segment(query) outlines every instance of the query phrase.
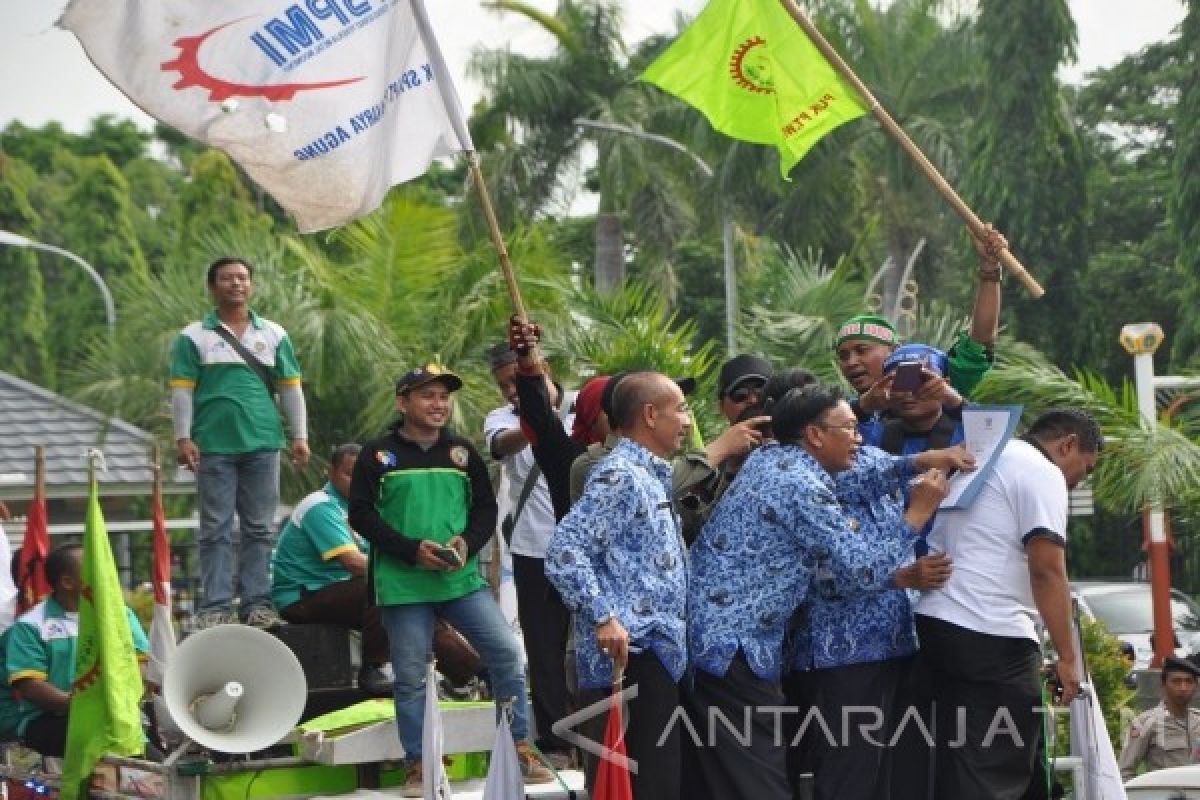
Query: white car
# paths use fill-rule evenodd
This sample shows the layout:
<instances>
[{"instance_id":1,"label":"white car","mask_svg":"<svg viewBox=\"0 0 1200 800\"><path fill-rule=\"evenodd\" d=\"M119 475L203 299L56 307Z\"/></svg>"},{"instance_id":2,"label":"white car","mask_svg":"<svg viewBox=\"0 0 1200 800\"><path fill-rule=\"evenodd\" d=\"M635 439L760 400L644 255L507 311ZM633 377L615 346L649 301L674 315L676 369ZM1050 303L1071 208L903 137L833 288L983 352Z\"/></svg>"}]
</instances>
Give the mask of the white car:
<instances>
[{"instance_id":1,"label":"white car","mask_svg":"<svg viewBox=\"0 0 1200 800\"><path fill-rule=\"evenodd\" d=\"M1130 800L1200 800L1200 765L1189 765L1148 772L1136 777L1125 783L1126 797Z\"/></svg>"},{"instance_id":2,"label":"white car","mask_svg":"<svg viewBox=\"0 0 1200 800\"><path fill-rule=\"evenodd\" d=\"M1134 670L1143 670L1149 667L1153 652L1149 641L1154 628L1150 584L1141 582L1106 582L1078 581L1071 584L1074 593L1079 597L1081 614L1100 621L1110 633L1133 647L1135 658ZM1171 589L1171 610L1175 632L1180 644L1175 653L1181 657L1200 650L1200 606L1178 590Z\"/></svg>"}]
</instances>

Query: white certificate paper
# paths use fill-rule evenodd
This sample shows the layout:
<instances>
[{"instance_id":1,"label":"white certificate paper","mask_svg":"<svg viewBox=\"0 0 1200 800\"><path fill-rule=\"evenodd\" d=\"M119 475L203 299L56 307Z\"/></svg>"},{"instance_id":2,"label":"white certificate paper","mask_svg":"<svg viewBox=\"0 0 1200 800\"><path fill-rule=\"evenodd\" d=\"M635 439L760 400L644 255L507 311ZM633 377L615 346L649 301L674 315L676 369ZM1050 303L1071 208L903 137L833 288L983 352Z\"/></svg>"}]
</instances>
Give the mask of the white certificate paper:
<instances>
[{"instance_id":1,"label":"white certificate paper","mask_svg":"<svg viewBox=\"0 0 1200 800\"><path fill-rule=\"evenodd\" d=\"M975 459L977 467L974 472L959 472L949 479L949 492L940 505L940 509L965 509L971 505L1004 446L1013 437L1024 408L1019 405L967 405L962 412L964 432L964 445Z\"/></svg>"}]
</instances>

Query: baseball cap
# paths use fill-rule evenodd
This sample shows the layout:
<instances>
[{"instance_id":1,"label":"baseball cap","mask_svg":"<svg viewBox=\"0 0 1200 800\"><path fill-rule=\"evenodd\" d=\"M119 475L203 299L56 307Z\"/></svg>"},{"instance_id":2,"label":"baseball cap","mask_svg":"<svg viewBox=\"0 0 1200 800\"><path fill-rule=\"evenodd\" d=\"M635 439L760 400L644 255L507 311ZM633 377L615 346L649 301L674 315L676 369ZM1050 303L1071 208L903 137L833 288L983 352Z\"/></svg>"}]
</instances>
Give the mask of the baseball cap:
<instances>
[{"instance_id":1,"label":"baseball cap","mask_svg":"<svg viewBox=\"0 0 1200 800\"><path fill-rule=\"evenodd\" d=\"M740 354L722 364L718 379L718 397L723 397L747 381L757 381L763 383L775 372L769 361L759 355L745 354Z\"/></svg>"},{"instance_id":2,"label":"baseball cap","mask_svg":"<svg viewBox=\"0 0 1200 800\"><path fill-rule=\"evenodd\" d=\"M442 381L451 392L461 389L463 383L461 378L441 365L432 362L413 369L395 380L396 394L404 394L434 381Z\"/></svg>"},{"instance_id":3,"label":"baseball cap","mask_svg":"<svg viewBox=\"0 0 1200 800\"><path fill-rule=\"evenodd\" d=\"M885 360L882 367L884 374L893 371L901 362L921 362L925 367L944 378L948 368L948 357L944 351L926 344L913 343L901 346L892 352Z\"/></svg>"},{"instance_id":4,"label":"baseball cap","mask_svg":"<svg viewBox=\"0 0 1200 800\"><path fill-rule=\"evenodd\" d=\"M511 349L507 342L500 342L488 348L487 355L490 367L493 371L505 366L516 363L517 359L517 353Z\"/></svg>"}]
</instances>

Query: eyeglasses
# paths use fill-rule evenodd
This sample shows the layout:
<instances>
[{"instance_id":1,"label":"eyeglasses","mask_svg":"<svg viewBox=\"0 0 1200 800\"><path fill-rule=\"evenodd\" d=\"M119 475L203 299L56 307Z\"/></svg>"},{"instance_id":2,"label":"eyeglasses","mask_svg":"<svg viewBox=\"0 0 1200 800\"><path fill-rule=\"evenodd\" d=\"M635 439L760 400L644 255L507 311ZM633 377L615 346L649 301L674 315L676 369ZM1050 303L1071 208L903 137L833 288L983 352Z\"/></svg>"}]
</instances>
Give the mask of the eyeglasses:
<instances>
[{"instance_id":1,"label":"eyeglasses","mask_svg":"<svg viewBox=\"0 0 1200 800\"><path fill-rule=\"evenodd\" d=\"M823 429L839 429L851 433L851 435L856 437L861 436L857 423L837 424L826 424L822 423L817 426Z\"/></svg>"},{"instance_id":2,"label":"eyeglasses","mask_svg":"<svg viewBox=\"0 0 1200 800\"><path fill-rule=\"evenodd\" d=\"M757 385L755 386L745 386L739 387L730 392L726 395L733 403L740 404L761 397L763 385Z\"/></svg>"}]
</instances>

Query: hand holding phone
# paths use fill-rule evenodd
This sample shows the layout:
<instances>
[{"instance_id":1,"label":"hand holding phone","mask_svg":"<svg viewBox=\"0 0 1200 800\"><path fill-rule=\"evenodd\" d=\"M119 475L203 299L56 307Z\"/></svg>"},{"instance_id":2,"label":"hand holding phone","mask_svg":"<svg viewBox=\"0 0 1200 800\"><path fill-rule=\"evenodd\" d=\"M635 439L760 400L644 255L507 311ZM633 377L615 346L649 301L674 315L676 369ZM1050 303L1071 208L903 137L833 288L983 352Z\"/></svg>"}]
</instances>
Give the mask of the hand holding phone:
<instances>
[{"instance_id":1,"label":"hand holding phone","mask_svg":"<svg viewBox=\"0 0 1200 800\"><path fill-rule=\"evenodd\" d=\"M456 570L464 565L457 549L448 546L437 546L433 553L442 561Z\"/></svg>"},{"instance_id":2,"label":"hand holding phone","mask_svg":"<svg viewBox=\"0 0 1200 800\"><path fill-rule=\"evenodd\" d=\"M923 364L919 361L906 361L900 363L893 373L894 377L890 388L892 392L903 393L914 393L920 389L925 380Z\"/></svg>"}]
</instances>

